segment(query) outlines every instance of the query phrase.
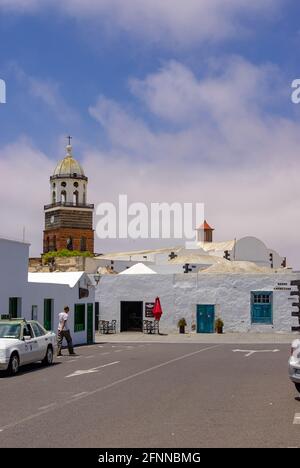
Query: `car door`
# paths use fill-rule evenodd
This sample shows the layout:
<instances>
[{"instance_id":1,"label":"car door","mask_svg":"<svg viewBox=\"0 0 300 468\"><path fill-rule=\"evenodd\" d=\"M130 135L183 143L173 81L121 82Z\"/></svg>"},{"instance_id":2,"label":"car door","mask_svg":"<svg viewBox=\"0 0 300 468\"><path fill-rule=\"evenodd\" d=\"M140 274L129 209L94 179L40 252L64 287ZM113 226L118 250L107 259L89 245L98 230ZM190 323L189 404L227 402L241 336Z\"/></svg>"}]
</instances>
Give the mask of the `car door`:
<instances>
[{"instance_id":1,"label":"car door","mask_svg":"<svg viewBox=\"0 0 300 468\"><path fill-rule=\"evenodd\" d=\"M22 363L29 363L38 360L38 343L36 338L33 332L32 328L30 324L26 323L23 328L23 338L26 336L31 338L24 341L24 355L22 361Z\"/></svg>"},{"instance_id":2,"label":"car door","mask_svg":"<svg viewBox=\"0 0 300 468\"><path fill-rule=\"evenodd\" d=\"M31 325L33 329L38 345L38 355L37 360L42 360L45 358L46 354L47 347L50 342L48 334L46 334L45 330L43 330L42 326L41 328L37 322L32 322Z\"/></svg>"}]
</instances>

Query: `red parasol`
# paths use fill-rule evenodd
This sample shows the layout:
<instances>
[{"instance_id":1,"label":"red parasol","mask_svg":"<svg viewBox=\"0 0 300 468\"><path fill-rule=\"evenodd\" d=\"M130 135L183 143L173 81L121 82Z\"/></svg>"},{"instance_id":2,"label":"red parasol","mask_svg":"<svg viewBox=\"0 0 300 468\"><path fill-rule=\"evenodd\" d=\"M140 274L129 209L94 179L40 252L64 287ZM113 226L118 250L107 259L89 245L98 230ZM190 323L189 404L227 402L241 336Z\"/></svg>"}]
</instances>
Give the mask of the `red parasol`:
<instances>
[{"instance_id":1,"label":"red parasol","mask_svg":"<svg viewBox=\"0 0 300 468\"><path fill-rule=\"evenodd\" d=\"M153 311L154 318L159 321L163 312L162 311L162 310L159 297L156 297L154 306Z\"/></svg>"}]
</instances>

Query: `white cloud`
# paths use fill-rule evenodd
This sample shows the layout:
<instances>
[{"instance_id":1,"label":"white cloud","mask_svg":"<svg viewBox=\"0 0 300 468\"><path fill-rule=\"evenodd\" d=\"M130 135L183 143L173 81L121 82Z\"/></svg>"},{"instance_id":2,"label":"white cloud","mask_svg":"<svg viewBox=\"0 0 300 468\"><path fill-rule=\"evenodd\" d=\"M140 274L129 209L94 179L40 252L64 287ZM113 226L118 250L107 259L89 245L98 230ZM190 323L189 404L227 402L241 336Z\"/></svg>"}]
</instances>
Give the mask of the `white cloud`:
<instances>
[{"instance_id":1,"label":"white cloud","mask_svg":"<svg viewBox=\"0 0 300 468\"><path fill-rule=\"evenodd\" d=\"M158 116L168 123L163 127L156 121L158 130L117 103L101 96L90 109L90 113L104 128L110 139L111 149L105 152L92 147L84 152L81 162L89 179L89 202L116 201L119 193L127 193L130 201L205 202L207 219L215 228L216 239L220 240L247 235L255 235L287 257L293 265L300 266L300 256L298 245L300 198L300 186L298 182L300 136L297 123L290 119L268 114L263 106L264 92L272 78L272 67L256 67L249 63L235 59L228 61L221 71L217 69L210 71L205 77L199 78L181 64L167 63L161 70L138 83L139 89L138 96L152 113L151 120ZM32 254L40 254L42 247L43 215L43 205L49 202L49 177L56 165L25 139L0 150L0 171L2 178L0 189L2 232L15 237L21 235L23 225L27 226L28 236L33 243ZM138 248L146 243L137 241L131 243L103 241L96 239L96 251L101 252L109 249ZM170 82L170 90L167 98L173 111L179 115L175 120L177 126L168 131L168 125L175 123L171 113L159 112L159 97L163 99L165 82ZM200 88L201 100L189 98L183 103L177 99L178 92L184 96L183 90L190 88L197 94ZM202 95L203 89L208 89L209 98L204 100ZM173 88L168 72L171 76L176 72L178 76L174 76L175 84ZM218 101L212 96L221 96L221 105L217 107ZM194 117L188 120L189 108ZM152 106L151 99L158 101ZM251 105L253 99L258 105ZM226 99L227 92L231 99Z\"/></svg>"},{"instance_id":2,"label":"white cloud","mask_svg":"<svg viewBox=\"0 0 300 468\"><path fill-rule=\"evenodd\" d=\"M184 0L84 0L43 0L43 2L36 0L0 0L0 8L11 11L32 11L55 7L67 14L82 20L86 18L90 21L101 23L110 32L122 31L134 36L146 38L148 42L166 44L187 45L201 41L217 41L242 33L246 19L261 17L268 19L273 16L282 0Z\"/></svg>"},{"instance_id":3,"label":"white cloud","mask_svg":"<svg viewBox=\"0 0 300 468\"><path fill-rule=\"evenodd\" d=\"M80 117L77 111L67 104L61 93L59 83L56 82L50 79L46 80L27 74L20 66L13 62L9 63L9 69L17 80L20 86L21 87L26 89L32 97L43 103L55 116L60 122L71 124L79 123Z\"/></svg>"}]
</instances>

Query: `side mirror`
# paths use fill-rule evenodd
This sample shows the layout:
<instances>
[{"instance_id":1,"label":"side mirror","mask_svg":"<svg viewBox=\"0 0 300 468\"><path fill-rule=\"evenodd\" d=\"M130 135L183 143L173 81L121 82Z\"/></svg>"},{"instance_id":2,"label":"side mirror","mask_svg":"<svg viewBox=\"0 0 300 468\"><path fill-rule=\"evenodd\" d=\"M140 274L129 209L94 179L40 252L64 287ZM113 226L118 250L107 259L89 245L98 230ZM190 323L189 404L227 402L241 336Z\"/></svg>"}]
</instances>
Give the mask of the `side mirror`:
<instances>
[{"instance_id":1,"label":"side mirror","mask_svg":"<svg viewBox=\"0 0 300 468\"><path fill-rule=\"evenodd\" d=\"M31 340L31 336L25 335L24 337L23 335L23 340L26 341L30 341Z\"/></svg>"}]
</instances>

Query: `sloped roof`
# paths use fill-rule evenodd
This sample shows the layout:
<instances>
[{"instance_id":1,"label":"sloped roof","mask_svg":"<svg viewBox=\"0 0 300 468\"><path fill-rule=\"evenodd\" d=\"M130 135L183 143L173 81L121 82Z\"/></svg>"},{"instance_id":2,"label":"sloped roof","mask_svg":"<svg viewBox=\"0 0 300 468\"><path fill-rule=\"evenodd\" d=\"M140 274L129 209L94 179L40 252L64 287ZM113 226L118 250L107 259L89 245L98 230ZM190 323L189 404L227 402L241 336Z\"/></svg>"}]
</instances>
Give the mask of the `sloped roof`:
<instances>
[{"instance_id":1,"label":"sloped roof","mask_svg":"<svg viewBox=\"0 0 300 468\"><path fill-rule=\"evenodd\" d=\"M67 285L72 288L76 285L81 278L84 273L83 271L79 272L63 272L41 273L28 273L28 282L33 283L39 283L54 284Z\"/></svg>"},{"instance_id":2,"label":"sloped roof","mask_svg":"<svg viewBox=\"0 0 300 468\"><path fill-rule=\"evenodd\" d=\"M206 220L205 219L203 224L198 226L197 229L198 230L202 229L205 230L214 230L214 228L213 228L208 224Z\"/></svg>"},{"instance_id":3,"label":"sloped roof","mask_svg":"<svg viewBox=\"0 0 300 468\"><path fill-rule=\"evenodd\" d=\"M235 243L234 239L229 241L219 242L197 242L197 246L208 252L211 251L220 251L224 252L225 250L232 251L234 247Z\"/></svg>"},{"instance_id":4,"label":"sloped roof","mask_svg":"<svg viewBox=\"0 0 300 468\"><path fill-rule=\"evenodd\" d=\"M121 274L119 275L134 274L155 274L157 273L150 268L142 263L138 263L118 274Z\"/></svg>"}]
</instances>

